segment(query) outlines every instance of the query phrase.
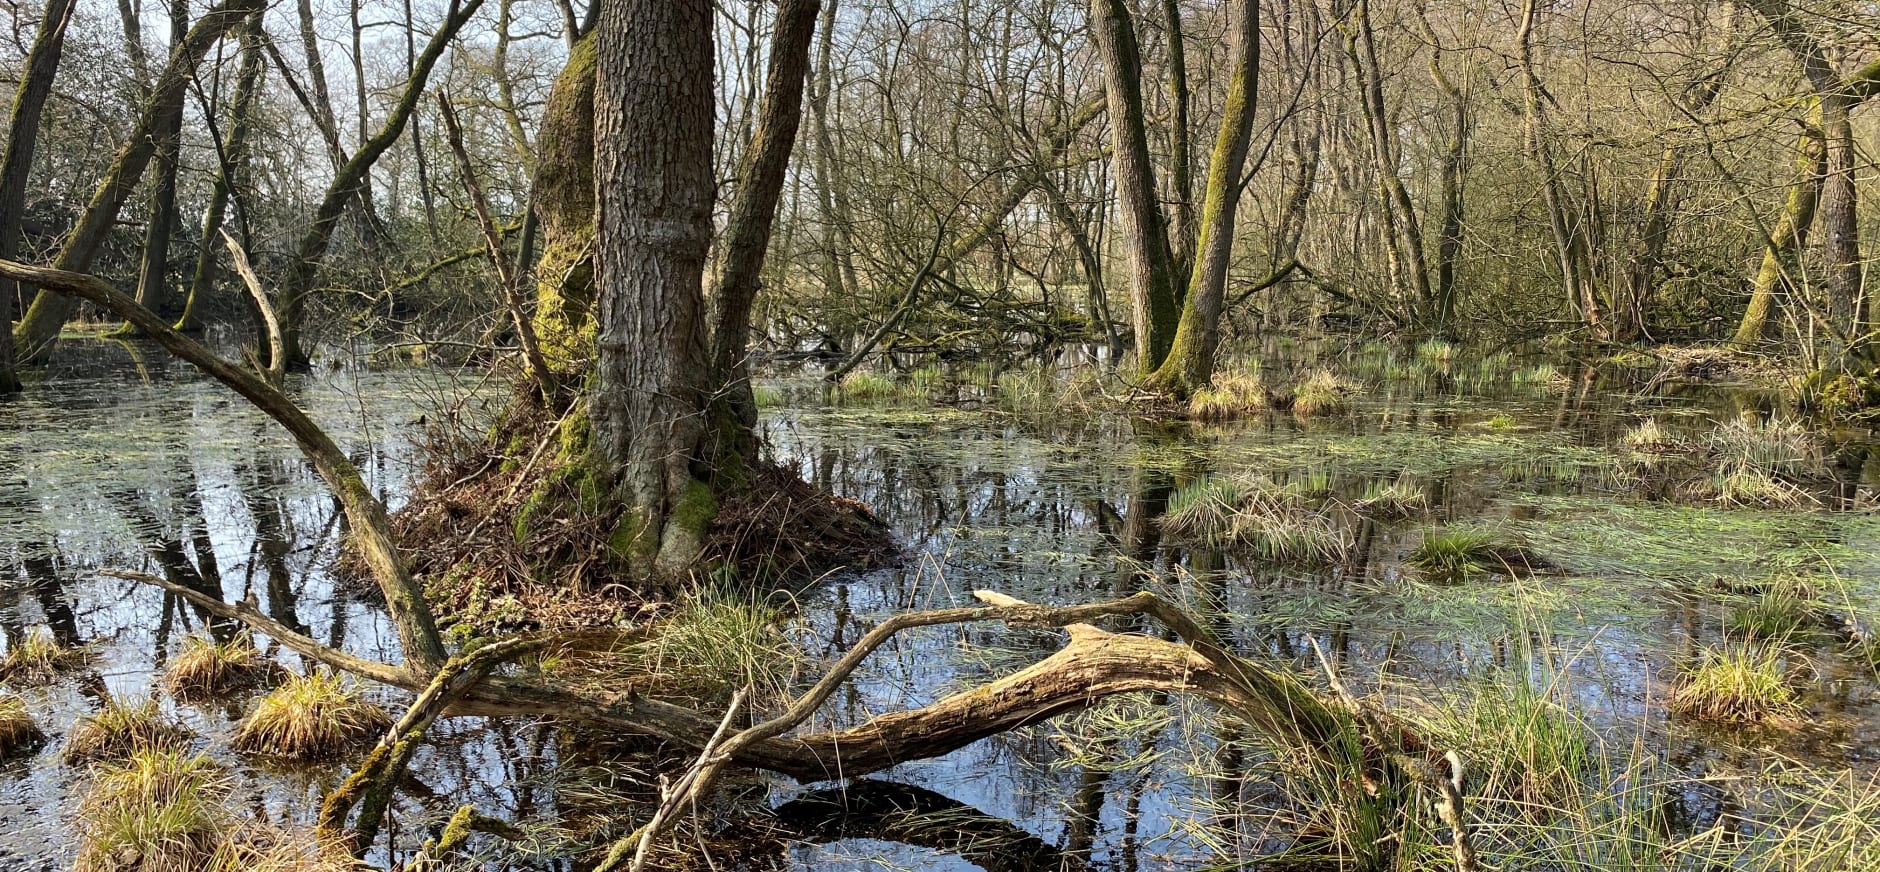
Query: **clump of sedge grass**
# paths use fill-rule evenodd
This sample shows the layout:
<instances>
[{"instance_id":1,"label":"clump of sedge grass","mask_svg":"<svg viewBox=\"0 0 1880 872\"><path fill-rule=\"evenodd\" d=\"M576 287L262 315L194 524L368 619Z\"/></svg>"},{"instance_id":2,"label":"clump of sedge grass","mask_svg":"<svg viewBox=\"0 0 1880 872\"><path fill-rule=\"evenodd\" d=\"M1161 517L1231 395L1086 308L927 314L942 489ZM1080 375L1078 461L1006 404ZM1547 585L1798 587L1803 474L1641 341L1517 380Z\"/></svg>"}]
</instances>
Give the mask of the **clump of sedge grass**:
<instances>
[{"instance_id":1,"label":"clump of sedge grass","mask_svg":"<svg viewBox=\"0 0 1880 872\"><path fill-rule=\"evenodd\" d=\"M1824 467L1823 448L1819 438L1798 421L1759 420L1738 418L1717 426L1706 435L1704 442L1717 457L1721 466L1753 469L1775 476L1804 477L1816 474Z\"/></svg>"},{"instance_id":2,"label":"clump of sedge grass","mask_svg":"<svg viewBox=\"0 0 1880 872\"><path fill-rule=\"evenodd\" d=\"M1417 345L1415 349L1415 357L1425 361L1437 363L1446 363L1452 361L1456 356L1457 348L1452 342L1438 338L1432 338Z\"/></svg>"},{"instance_id":3,"label":"clump of sedge grass","mask_svg":"<svg viewBox=\"0 0 1880 872\"><path fill-rule=\"evenodd\" d=\"M1306 488L1287 487L1262 478L1237 480L1204 478L1176 491L1161 522L1164 532L1173 537L1235 548L1256 558L1278 562L1305 563L1329 563L1341 560L1351 547L1348 534L1327 515L1315 509Z\"/></svg>"},{"instance_id":4,"label":"clump of sedge grass","mask_svg":"<svg viewBox=\"0 0 1880 872\"><path fill-rule=\"evenodd\" d=\"M122 761L102 768L78 807L78 823L82 838L73 872L198 872L215 868L216 849L230 825L230 815L222 800L230 785L223 771L206 756L187 754L179 750L140 749Z\"/></svg>"},{"instance_id":5,"label":"clump of sedge grass","mask_svg":"<svg viewBox=\"0 0 1880 872\"><path fill-rule=\"evenodd\" d=\"M1701 494L1706 492L1719 503L1727 506L1784 509L1798 509L1816 503L1816 499L1807 491L1761 468L1745 463L1739 463L1721 468L1708 479L1696 482L1693 489Z\"/></svg>"},{"instance_id":6,"label":"clump of sedge grass","mask_svg":"<svg viewBox=\"0 0 1880 872\"><path fill-rule=\"evenodd\" d=\"M646 636L630 642L623 653L634 677L662 694L703 701L718 701L741 688L750 687L753 705L785 699L804 656L784 633L787 616L783 609L743 591L708 586L684 596L675 608Z\"/></svg>"},{"instance_id":7,"label":"clump of sedge grass","mask_svg":"<svg viewBox=\"0 0 1880 872\"><path fill-rule=\"evenodd\" d=\"M1443 746L1462 750L1478 785L1469 788L1470 794L1511 798L1535 806L1556 804L1570 796L1597 767L1599 756L1595 734L1585 722L1523 674L1512 681L1500 680L1484 681L1469 696L1439 710L1431 725L1431 732Z\"/></svg>"},{"instance_id":8,"label":"clump of sedge grass","mask_svg":"<svg viewBox=\"0 0 1880 872\"><path fill-rule=\"evenodd\" d=\"M1423 491L1405 478L1401 478L1389 484L1380 487L1373 484L1365 496L1353 504L1353 509L1362 515L1379 520L1396 520L1412 516L1428 509L1428 497Z\"/></svg>"},{"instance_id":9,"label":"clump of sedge grass","mask_svg":"<svg viewBox=\"0 0 1880 872\"><path fill-rule=\"evenodd\" d=\"M49 630L41 627L21 635L16 644L12 645L0 659L0 680L19 687L39 686L53 682L66 670L84 662L87 653L81 648L69 648L59 644Z\"/></svg>"},{"instance_id":10,"label":"clump of sedge grass","mask_svg":"<svg viewBox=\"0 0 1880 872\"><path fill-rule=\"evenodd\" d=\"M762 408L774 408L782 405L784 401L784 393L776 387L769 385L753 385L753 399L756 405Z\"/></svg>"},{"instance_id":11,"label":"clump of sedge grass","mask_svg":"<svg viewBox=\"0 0 1880 872\"><path fill-rule=\"evenodd\" d=\"M1472 575L1488 573L1511 574L1530 572L1545 564L1523 544L1505 539L1495 531L1470 527L1452 527L1426 532L1422 542L1408 555L1407 562L1433 581L1460 581Z\"/></svg>"},{"instance_id":12,"label":"clump of sedge grass","mask_svg":"<svg viewBox=\"0 0 1880 872\"><path fill-rule=\"evenodd\" d=\"M355 684L335 674L295 676L259 700L234 733L229 743L236 751L290 760L307 761L333 758L388 731L394 721L383 709L363 700Z\"/></svg>"},{"instance_id":13,"label":"clump of sedge grass","mask_svg":"<svg viewBox=\"0 0 1880 872\"><path fill-rule=\"evenodd\" d=\"M1315 372L1295 387L1291 411L1298 415L1308 416L1339 414L1350 409L1349 396L1357 392L1356 385L1328 370L1321 369Z\"/></svg>"},{"instance_id":14,"label":"clump of sedge grass","mask_svg":"<svg viewBox=\"0 0 1880 872\"><path fill-rule=\"evenodd\" d=\"M45 738L22 699L15 695L0 695L0 761L4 761L38 746Z\"/></svg>"},{"instance_id":15,"label":"clump of sedge grass","mask_svg":"<svg viewBox=\"0 0 1880 872\"><path fill-rule=\"evenodd\" d=\"M1792 579L1778 578L1765 585L1755 598L1732 609L1725 623L1733 633L1760 641L1782 644L1807 642L1812 638L1815 625L1812 602L1813 593L1805 583Z\"/></svg>"},{"instance_id":16,"label":"clump of sedge grass","mask_svg":"<svg viewBox=\"0 0 1880 872\"><path fill-rule=\"evenodd\" d=\"M1699 661L1681 674L1668 704L1671 711L1686 716L1737 725L1774 724L1796 720L1804 711L1798 693L1785 677L1781 653L1775 648L1758 645L1735 643L1705 650Z\"/></svg>"},{"instance_id":17,"label":"clump of sedge grass","mask_svg":"<svg viewBox=\"0 0 1880 872\"><path fill-rule=\"evenodd\" d=\"M837 389L838 398L843 401L866 401L894 397L900 393L898 386L886 376L869 371L857 370L849 373L839 382Z\"/></svg>"},{"instance_id":18,"label":"clump of sedge grass","mask_svg":"<svg viewBox=\"0 0 1880 872\"><path fill-rule=\"evenodd\" d=\"M168 662L162 680L164 687L180 699L209 699L265 685L278 677L281 672L279 665L262 654L247 634L241 634L226 642L219 642L206 636L192 635L186 638L180 652Z\"/></svg>"},{"instance_id":19,"label":"clump of sedge grass","mask_svg":"<svg viewBox=\"0 0 1880 872\"><path fill-rule=\"evenodd\" d=\"M1678 450L1681 446L1679 440L1667 431L1654 419L1647 419L1638 425L1629 429L1621 436L1620 443L1627 450L1642 454L1658 454Z\"/></svg>"},{"instance_id":20,"label":"clump of sedge grass","mask_svg":"<svg viewBox=\"0 0 1880 872\"><path fill-rule=\"evenodd\" d=\"M63 761L72 765L125 760L141 752L180 752L188 747L193 735L154 699L121 697L108 700L97 713L82 718L74 727L62 752Z\"/></svg>"},{"instance_id":21,"label":"clump of sedge grass","mask_svg":"<svg viewBox=\"0 0 1880 872\"><path fill-rule=\"evenodd\" d=\"M1267 404L1266 389L1257 374L1241 372L1216 373L1211 385L1195 392L1190 398L1187 417L1201 421L1224 421L1244 417L1265 408Z\"/></svg>"}]
</instances>

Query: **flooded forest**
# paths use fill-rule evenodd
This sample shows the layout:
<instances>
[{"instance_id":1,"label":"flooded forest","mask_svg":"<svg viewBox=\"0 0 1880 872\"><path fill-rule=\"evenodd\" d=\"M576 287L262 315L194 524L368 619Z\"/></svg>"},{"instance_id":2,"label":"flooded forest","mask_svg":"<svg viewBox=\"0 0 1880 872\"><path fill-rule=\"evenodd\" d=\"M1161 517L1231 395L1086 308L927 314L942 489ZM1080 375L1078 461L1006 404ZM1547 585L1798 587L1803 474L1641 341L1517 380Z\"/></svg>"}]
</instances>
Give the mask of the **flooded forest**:
<instances>
[{"instance_id":1,"label":"flooded forest","mask_svg":"<svg viewBox=\"0 0 1880 872\"><path fill-rule=\"evenodd\" d=\"M11 1L0 45L0 88L12 94L0 160L0 528L0 872L847 872L980 869L989 872L1861 872L1880 869L1880 308L1864 282L1880 223L1880 8L1864 0L23 0Z\"/></svg>"}]
</instances>

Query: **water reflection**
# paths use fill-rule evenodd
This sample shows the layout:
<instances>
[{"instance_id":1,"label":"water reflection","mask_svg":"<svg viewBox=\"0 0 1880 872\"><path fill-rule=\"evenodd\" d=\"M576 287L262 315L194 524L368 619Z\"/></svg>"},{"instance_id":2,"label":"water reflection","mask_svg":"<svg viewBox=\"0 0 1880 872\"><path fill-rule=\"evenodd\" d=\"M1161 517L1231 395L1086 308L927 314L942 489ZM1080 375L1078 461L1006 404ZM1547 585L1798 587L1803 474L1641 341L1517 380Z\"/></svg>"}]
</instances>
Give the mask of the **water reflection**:
<instances>
[{"instance_id":1,"label":"water reflection","mask_svg":"<svg viewBox=\"0 0 1880 872\"><path fill-rule=\"evenodd\" d=\"M1764 395L1717 392L1640 395L1583 366L1563 374L1560 387L1487 380L1457 366L1403 379L1374 374L1353 416L1312 420L1277 414L1225 428L1142 422L1119 416L1037 418L955 409L823 406L808 381L782 384L792 402L766 412L762 428L773 449L824 488L865 501L894 526L910 557L903 566L833 579L802 596L805 650L828 660L892 611L963 604L980 588L1047 603L1085 602L1150 589L1201 606L1220 634L1248 654L1319 669L1315 647L1359 686L1461 687L1492 669L1526 669L1529 652L1549 646L1582 653L1557 666L1564 693L1613 730L1646 723L1670 766L1700 775L1721 760L1715 743L1665 730L1650 701L1672 664L1723 633L1723 615L1692 594L1694 578L1759 571L1771 553L1816 560L1872 588L1880 524L1830 513L1695 512L1613 492L1606 476L1619 435L1646 413L1692 429L1768 405ZM8 645L41 626L64 642L95 644L94 676L26 693L48 730L59 736L104 693L148 694L155 666L194 627L225 638L232 631L156 591L97 577L92 569L149 565L175 582L233 600L252 597L271 617L365 657L397 659L397 639L379 612L335 581L332 566L344 516L279 430L231 396L151 357L143 370L62 368L35 392L0 407L0 561L0 634ZM1088 715L1031 727L840 790L762 780L774 817L805 845L766 862L807 869L849 869L870 861L937 868L1138 870L1253 861L1284 842L1234 810L1280 804L1267 757L1236 727L1188 699L1117 700ZM576 810L558 772L565 740L547 723L462 719L444 722L414 763L375 863L396 864L462 802L515 821L553 821ZM1159 522L1177 489L1210 475L1253 474L1301 485L1343 508L1400 481L1427 496L1427 515L1389 522L1339 507L1333 514L1354 545L1337 566L1289 568L1164 538ZM891 644L818 717L816 726L846 726L887 710L921 705L1043 657L1061 645L1060 634L969 626L910 633ZM468 393L452 372L342 369L296 382L296 393L395 505L413 478L415 419L439 399ZM1570 557L1568 574L1526 581L1435 587L1403 571L1404 552L1434 525L1480 522L1515 526ZM62 865L71 851L63 822L79 780L48 753L0 775L0 866ZM180 711L242 778L239 801L259 818L304 821L335 772L263 772L220 751L238 705ZM1876 738L1872 681L1855 678L1830 684L1820 703L1847 723L1824 747L1861 748ZM1722 789L1690 789L1662 799L1672 828L1704 827L1746 802ZM1707 549L1682 542L1657 556L1641 533L1682 523L1679 535L1716 537ZM489 868L570 868L565 845ZM1871 448L1842 452L1847 481L1877 474Z\"/></svg>"}]
</instances>

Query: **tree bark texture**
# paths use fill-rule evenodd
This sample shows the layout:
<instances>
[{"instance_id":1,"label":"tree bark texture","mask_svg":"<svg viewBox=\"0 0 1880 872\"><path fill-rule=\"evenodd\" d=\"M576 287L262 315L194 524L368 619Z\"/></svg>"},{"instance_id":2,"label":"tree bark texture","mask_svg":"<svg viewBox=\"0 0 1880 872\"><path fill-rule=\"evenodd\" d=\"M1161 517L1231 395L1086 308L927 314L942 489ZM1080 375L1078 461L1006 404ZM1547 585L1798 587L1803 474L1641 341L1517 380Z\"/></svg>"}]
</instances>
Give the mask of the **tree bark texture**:
<instances>
[{"instance_id":1,"label":"tree bark texture","mask_svg":"<svg viewBox=\"0 0 1880 872\"><path fill-rule=\"evenodd\" d=\"M1114 170L1125 251L1129 262L1138 370L1145 376L1155 373L1172 345L1180 314L1176 300L1173 260L1163 219L1157 200L1157 186L1148 146L1142 94L1140 53L1133 16L1125 0L1091 0L1090 23L1103 67L1111 127Z\"/></svg>"},{"instance_id":2,"label":"tree bark texture","mask_svg":"<svg viewBox=\"0 0 1880 872\"><path fill-rule=\"evenodd\" d=\"M717 510L709 486L695 473L706 429L704 415L711 390L702 281L712 231L714 122L712 4L707 0L604 0L597 34L595 108L596 285L599 312L596 380L590 406L595 449L612 481L623 514L616 542L637 575L673 577L688 570L701 547L704 527Z\"/></svg>"}]
</instances>

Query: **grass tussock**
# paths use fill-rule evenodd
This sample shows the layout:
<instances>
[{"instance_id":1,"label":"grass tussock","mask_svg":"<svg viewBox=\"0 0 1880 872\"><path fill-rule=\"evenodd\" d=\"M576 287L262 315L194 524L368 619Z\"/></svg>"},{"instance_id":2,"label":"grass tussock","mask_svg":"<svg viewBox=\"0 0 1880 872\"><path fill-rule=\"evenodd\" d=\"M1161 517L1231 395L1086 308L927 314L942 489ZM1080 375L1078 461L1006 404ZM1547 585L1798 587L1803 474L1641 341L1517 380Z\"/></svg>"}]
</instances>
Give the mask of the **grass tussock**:
<instances>
[{"instance_id":1,"label":"grass tussock","mask_svg":"<svg viewBox=\"0 0 1880 872\"><path fill-rule=\"evenodd\" d=\"M145 753L179 753L187 748L194 736L154 699L121 697L108 700L98 712L80 719L73 729L62 752L63 761L72 765L117 762Z\"/></svg>"},{"instance_id":2,"label":"grass tussock","mask_svg":"<svg viewBox=\"0 0 1880 872\"><path fill-rule=\"evenodd\" d=\"M1352 544L1348 532L1318 506L1307 488L1295 488L1258 478L1226 479L1209 477L1192 483L1176 491L1161 522L1163 531L1172 537L1232 548L1253 558L1282 563L1316 564L1335 563L1348 555Z\"/></svg>"},{"instance_id":3,"label":"grass tussock","mask_svg":"<svg viewBox=\"0 0 1880 872\"><path fill-rule=\"evenodd\" d=\"M1361 515L1378 520L1398 520L1419 514L1429 509L1428 495L1404 477L1383 486L1372 485L1364 497L1353 503L1353 509Z\"/></svg>"},{"instance_id":4,"label":"grass tussock","mask_svg":"<svg viewBox=\"0 0 1880 872\"><path fill-rule=\"evenodd\" d=\"M1245 417L1265 409L1268 405L1266 388L1256 373L1240 372L1216 373L1211 385L1197 391L1190 397L1187 415L1190 419L1201 421L1226 421Z\"/></svg>"},{"instance_id":5,"label":"grass tussock","mask_svg":"<svg viewBox=\"0 0 1880 872\"><path fill-rule=\"evenodd\" d=\"M1682 450L1684 443L1664 428L1654 419L1648 419L1627 430L1620 438L1620 446L1631 452L1639 454L1662 454Z\"/></svg>"},{"instance_id":6,"label":"grass tussock","mask_svg":"<svg viewBox=\"0 0 1880 872\"><path fill-rule=\"evenodd\" d=\"M288 760L309 761L335 758L386 732L394 722L385 710L364 700L356 684L338 675L317 673L312 675L290 677L283 685L258 700L253 710L241 721L229 743L240 752Z\"/></svg>"},{"instance_id":7,"label":"grass tussock","mask_svg":"<svg viewBox=\"0 0 1880 872\"><path fill-rule=\"evenodd\" d=\"M1740 464L1719 469L1707 480L1700 480L1694 484L1694 493L1707 496L1724 506L1779 509L1801 509L1818 503L1816 497L1808 491L1765 470L1748 464Z\"/></svg>"},{"instance_id":8,"label":"grass tussock","mask_svg":"<svg viewBox=\"0 0 1880 872\"><path fill-rule=\"evenodd\" d=\"M1697 662L1682 672L1668 704L1670 710L1683 716L1734 725L1773 725L1795 721L1804 713L1799 693L1786 677L1782 653L1774 647L1751 644L1732 643L1704 651Z\"/></svg>"},{"instance_id":9,"label":"grass tussock","mask_svg":"<svg viewBox=\"0 0 1880 872\"><path fill-rule=\"evenodd\" d=\"M1819 437L1798 420L1767 420L1738 418L1717 426L1705 436L1704 442L1722 465L1754 469L1771 475L1800 478L1818 474L1825 466L1823 446Z\"/></svg>"},{"instance_id":10,"label":"grass tussock","mask_svg":"<svg viewBox=\"0 0 1880 872\"><path fill-rule=\"evenodd\" d=\"M1727 616L1726 625L1734 635L1759 641L1780 644L1804 644L1814 641L1819 626L1814 604L1815 591L1805 582L1790 578L1778 578L1772 580L1746 602L1735 605Z\"/></svg>"},{"instance_id":11,"label":"grass tussock","mask_svg":"<svg viewBox=\"0 0 1880 872\"><path fill-rule=\"evenodd\" d=\"M855 370L844 376L837 385L835 393L839 402L863 402L900 397L908 393L902 386L886 375L863 370Z\"/></svg>"},{"instance_id":12,"label":"grass tussock","mask_svg":"<svg viewBox=\"0 0 1880 872\"><path fill-rule=\"evenodd\" d=\"M1350 410L1350 397L1358 393L1358 385L1328 370L1322 369L1316 371L1294 387L1290 409L1296 415L1309 417L1341 414Z\"/></svg>"},{"instance_id":13,"label":"grass tussock","mask_svg":"<svg viewBox=\"0 0 1880 872\"><path fill-rule=\"evenodd\" d=\"M48 629L36 628L21 635L0 658L0 681L19 687L41 686L53 682L66 671L85 662L88 656L84 648L73 648L60 645Z\"/></svg>"},{"instance_id":14,"label":"grass tussock","mask_svg":"<svg viewBox=\"0 0 1880 872\"><path fill-rule=\"evenodd\" d=\"M216 868L216 852L232 821L223 799L231 785L223 770L207 757L174 749L140 749L121 761L101 768L79 806L77 817L82 838L73 872L200 872Z\"/></svg>"},{"instance_id":15,"label":"grass tussock","mask_svg":"<svg viewBox=\"0 0 1880 872\"><path fill-rule=\"evenodd\" d=\"M15 695L0 695L0 761L8 760L36 748L44 741L45 737L22 699Z\"/></svg>"},{"instance_id":16,"label":"grass tussock","mask_svg":"<svg viewBox=\"0 0 1880 872\"><path fill-rule=\"evenodd\" d=\"M267 685L280 677L282 672L278 664L261 653L249 635L241 634L223 643L199 634L186 637L181 649L168 663L162 678L163 686L177 698L188 700L212 699Z\"/></svg>"},{"instance_id":17,"label":"grass tussock","mask_svg":"<svg viewBox=\"0 0 1880 872\"><path fill-rule=\"evenodd\" d=\"M1458 349L1454 343L1438 338L1433 338L1417 344L1414 351L1416 357L1420 360L1432 363L1447 363L1453 361L1457 355Z\"/></svg>"},{"instance_id":18,"label":"grass tussock","mask_svg":"<svg viewBox=\"0 0 1880 872\"><path fill-rule=\"evenodd\" d=\"M78 808L77 825L82 834L74 872L356 872L371 868L354 859L343 847L302 830L247 821L227 802L233 779L207 756L172 750L143 750L97 771Z\"/></svg>"},{"instance_id":19,"label":"grass tussock","mask_svg":"<svg viewBox=\"0 0 1880 872\"><path fill-rule=\"evenodd\" d=\"M786 699L805 657L786 633L789 612L779 606L742 591L706 587L687 595L646 634L623 647L625 665L634 682L650 692L700 701L720 701L741 688L750 688L753 705Z\"/></svg>"},{"instance_id":20,"label":"grass tussock","mask_svg":"<svg viewBox=\"0 0 1880 872\"><path fill-rule=\"evenodd\" d=\"M1427 727L1440 746L1458 749L1469 763L1472 783L1466 787L1471 795L1501 797L1537 805L1554 804L1568 797L1597 770L1599 750L1594 730L1551 694L1524 675L1510 680L1486 680L1461 698L1439 708Z\"/></svg>"},{"instance_id":21,"label":"grass tussock","mask_svg":"<svg viewBox=\"0 0 1880 872\"><path fill-rule=\"evenodd\" d=\"M1422 541L1408 555L1407 562L1431 580L1450 582L1460 581L1476 575L1489 574L1513 575L1530 573L1545 566L1544 562L1523 543L1509 538L1499 531L1470 527L1450 527L1426 532Z\"/></svg>"}]
</instances>

